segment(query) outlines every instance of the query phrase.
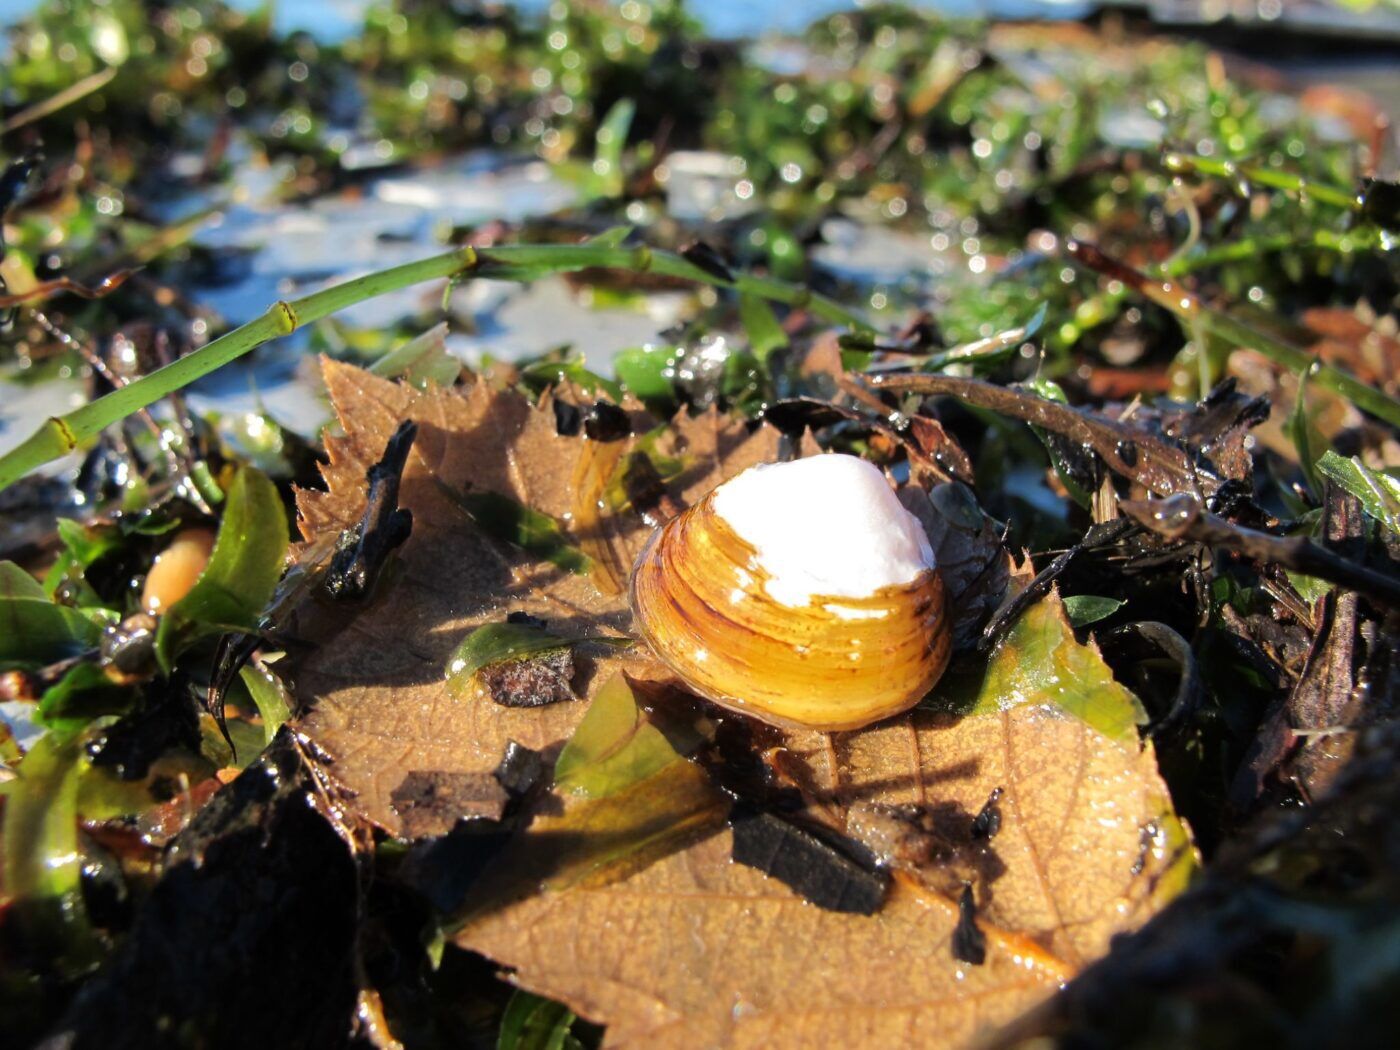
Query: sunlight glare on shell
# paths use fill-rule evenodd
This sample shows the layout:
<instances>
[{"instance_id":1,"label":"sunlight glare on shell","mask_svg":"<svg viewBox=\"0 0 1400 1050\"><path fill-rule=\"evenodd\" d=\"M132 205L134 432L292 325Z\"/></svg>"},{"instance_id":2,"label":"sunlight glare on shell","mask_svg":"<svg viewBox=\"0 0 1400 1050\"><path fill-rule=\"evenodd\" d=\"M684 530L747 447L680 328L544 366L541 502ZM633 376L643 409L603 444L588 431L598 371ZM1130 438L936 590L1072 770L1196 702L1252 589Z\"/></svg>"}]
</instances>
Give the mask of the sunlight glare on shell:
<instances>
[{"instance_id":1,"label":"sunlight glare on shell","mask_svg":"<svg viewBox=\"0 0 1400 1050\"><path fill-rule=\"evenodd\" d=\"M885 587L908 584L935 565L934 555L921 525L899 502L880 468L852 455L826 454L783 463L754 466L718 488L714 494L714 510L756 551L755 565L765 576L765 589L774 600L786 606L803 607L816 598L866 598ZM831 608L840 616L842 608L838 603Z\"/></svg>"}]
</instances>

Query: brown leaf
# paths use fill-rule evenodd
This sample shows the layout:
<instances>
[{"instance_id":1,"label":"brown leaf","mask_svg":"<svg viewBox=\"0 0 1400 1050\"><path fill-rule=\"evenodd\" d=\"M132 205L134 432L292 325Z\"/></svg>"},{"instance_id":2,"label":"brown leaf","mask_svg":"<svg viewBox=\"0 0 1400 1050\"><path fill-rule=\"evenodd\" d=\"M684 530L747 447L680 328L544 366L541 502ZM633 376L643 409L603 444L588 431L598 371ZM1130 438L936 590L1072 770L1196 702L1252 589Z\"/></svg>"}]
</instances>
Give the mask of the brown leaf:
<instances>
[{"instance_id":1,"label":"brown leaf","mask_svg":"<svg viewBox=\"0 0 1400 1050\"><path fill-rule=\"evenodd\" d=\"M611 886L535 896L471 924L458 940L518 970L515 982L568 1004L583 1016L608 1024L604 1045L620 1047L766 1046L947 1046L965 1044L980 1031L991 1031L1055 990L1055 976L993 949L982 967L954 964L950 943L958 919L953 908L897 885L876 919L820 910L758 871L730 862L731 835L727 830Z\"/></svg>"},{"instance_id":2,"label":"brown leaf","mask_svg":"<svg viewBox=\"0 0 1400 1050\"><path fill-rule=\"evenodd\" d=\"M1392 723L1360 736L1356 757L1312 806L1275 806L1239 828L1192 887L1142 929L1115 942L1112 952L1045 1006L1012 1025L988 1045L1006 1050L1036 1046L1142 1047L1160 1041L1160 1031L1148 1018L1170 1017L1172 1046L1209 1046L1218 1039L1233 1046L1384 1046L1394 1042L1394 1010L1372 998L1360 1007L1351 989L1319 974L1390 975L1389 967L1359 964L1373 946L1394 944L1400 907L1400 870L1384 852L1400 835L1399 724ZM1372 987L1390 989L1380 978Z\"/></svg>"},{"instance_id":3,"label":"brown leaf","mask_svg":"<svg viewBox=\"0 0 1400 1050\"><path fill-rule=\"evenodd\" d=\"M839 1031L844 1042L961 1046L1021 1013L1106 949L1110 936L1140 923L1167 893L1184 846L1151 757L1130 733L1113 739L1057 706L1046 680L1016 674L1016 660L1078 669L1108 690L1112 681L1094 649L1077 645L1054 598L1028 611L1029 636L1012 633L992 663L1007 694L977 701L990 714L961 717L925 710L851 735L777 734L802 791L836 831L853 804L920 804L961 842L986 951L985 965L970 965L953 957L961 892L937 858L899 869L884 908L869 917L820 910L760 871L732 863L730 832L711 833L616 881L575 875L593 862L588 842L567 875L542 881L528 870L516 891L490 896L457 935L457 942L516 969L515 979L606 1025L609 1045L807 1045ZM547 753L570 735L600 684L622 666L644 675L653 667L640 655L575 652L582 669L573 687L585 701L513 710L478 694L452 698L443 683L447 657L468 630L518 611L545 618L552 632L572 638L626 627L623 597L485 535L460 511L451 491L494 492L557 519L575 542L623 572L648 529L632 512L579 517L580 478L592 503L612 489L604 475L625 461L640 439L619 440L616 452L555 433L552 407L479 385L468 391L414 391L329 363L326 378L346 435L331 441L326 494L300 494L308 540L356 521L363 506L363 472L401 417L417 420L421 434L404 473L400 502L414 513L415 530L368 604L320 611L305 626L325 641L295 666L297 696L313 707L299 727L329 753L364 815L395 833L441 830L458 801L476 812L492 804L486 781L510 739ZM776 432L734 424L712 413L678 419L654 441L655 453L683 458L669 491L684 505L752 463L779 458ZM999 832L989 841L972 839L972 818L998 787ZM999 551L984 523L970 521L957 543L971 556ZM567 814L542 817L517 845L528 854L531 836L578 830ZM701 834L713 807L702 807L694 823Z\"/></svg>"},{"instance_id":4,"label":"brown leaf","mask_svg":"<svg viewBox=\"0 0 1400 1050\"><path fill-rule=\"evenodd\" d=\"M291 670L298 702L310 708L298 727L336 759L336 774L357 796L363 815L396 834L404 828L393 796L414 774L490 775L510 739L537 750L551 748L570 736L586 705L567 701L536 709L510 709L484 699L449 697L443 677L449 655L470 629L520 611L547 620L552 632L567 638L618 632L628 624L625 600L618 590L602 594L591 578L568 573L482 533L450 497L465 490L501 494L570 526L570 540L627 567L650 529L636 514L595 516L589 532L579 526L579 478L625 460L636 439L604 443L557 435L551 399L535 405L513 392L478 384L464 392L433 387L423 391L384 380L349 365L325 361L325 381L345 435L327 437L326 492L298 492L299 523L307 542L355 523L365 508L364 474L402 418L418 421L419 433L403 475L399 504L413 512L414 529L376 593L364 606L309 610L295 625L298 635L318 642ZM683 504L751 464L777 459L779 436L768 426L751 430L713 412L678 420L657 451L682 456L686 471L670 488ZM585 701L599 682L623 666L645 675L651 661L633 654L576 654L575 690Z\"/></svg>"},{"instance_id":5,"label":"brown leaf","mask_svg":"<svg viewBox=\"0 0 1400 1050\"><path fill-rule=\"evenodd\" d=\"M1289 432L1289 420L1295 412L1300 380L1296 374L1281 369L1267 358L1253 350L1241 349L1231 355L1227 366L1231 377L1237 379L1242 390L1249 394L1266 398L1271 405L1269 418L1251 431L1256 443L1265 446L1288 462L1298 462L1298 449ZM1309 424L1325 442L1332 443L1343 430L1360 425L1362 418L1357 409L1345 398L1315 383L1308 383L1306 391Z\"/></svg>"},{"instance_id":6,"label":"brown leaf","mask_svg":"<svg viewBox=\"0 0 1400 1050\"><path fill-rule=\"evenodd\" d=\"M1253 460L1246 443L1250 430L1268 418L1270 405L1266 399L1250 397L1237 391L1233 380L1226 380L1209 393L1203 400L1188 410L1162 412L1160 421L1163 431L1187 449L1196 449L1214 465L1221 477L1245 481L1253 475Z\"/></svg>"},{"instance_id":7,"label":"brown leaf","mask_svg":"<svg viewBox=\"0 0 1400 1050\"><path fill-rule=\"evenodd\" d=\"M908 417L910 440L918 449L924 462L931 461L934 468L927 471L931 477L946 477L971 485L975 483L975 477L970 457L952 435L947 432L940 421L929 416L916 414Z\"/></svg>"},{"instance_id":8,"label":"brown leaf","mask_svg":"<svg viewBox=\"0 0 1400 1050\"><path fill-rule=\"evenodd\" d=\"M1130 726L1141 711L1134 697L1115 682L1095 647L1076 643L1054 592L1025 612L989 665L972 711L989 711L964 717L920 708L911 715L826 741L820 734L794 735L789 745L811 788L833 794L845 803L912 804L960 813L968 823L998 787L999 832L994 839L982 915L995 926L1029 936L1072 971L1102 954L1113 934L1143 922L1172 891L1189 855L1150 747L1140 748ZM956 684L945 682L934 695L952 693Z\"/></svg>"},{"instance_id":9,"label":"brown leaf","mask_svg":"<svg viewBox=\"0 0 1400 1050\"><path fill-rule=\"evenodd\" d=\"M1170 809L1150 751L1114 743L1077 719L1038 703L1019 704L993 715L956 719L920 711L908 721L863 731L835 742L842 797L890 803L937 803L941 808L955 807L971 818L998 787L1001 827L992 844L1000 874L991 879L981 915L994 925L1029 937L1073 971L1104 953L1113 934L1140 924L1156 909L1157 880L1176 857L1147 857ZM821 752L807 751L813 774L827 779Z\"/></svg>"},{"instance_id":10,"label":"brown leaf","mask_svg":"<svg viewBox=\"0 0 1400 1050\"><path fill-rule=\"evenodd\" d=\"M1076 644L1054 595L1032 608L994 660L987 680L1011 683L990 714L960 717L924 710L851 734L786 733L790 769L807 794L870 813L872 804L918 806L979 862L958 878L971 878L988 956L981 967L954 958L958 886L937 865L900 869L885 907L869 918L826 911L805 902L780 882L730 861L731 835L723 832L612 885L540 892L468 921L457 942L515 969L513 980L607 1026L606 1046L801 1046L828 1043L835 1032L849 1045L963 1046L1043 1000L1064 980L1106 952L1112 936L1140 925L1177 890L1190 863L1190 847L1171 809L1150 748L1108 737L1054 703L1053 684L1022 695L1019 688L1035 678L1016 675L1017 662L1074 667L1101 688L1100 705L1132 706L1093 648ZM972 838L973 819L997 787L998 832L984 845ZM873 823L852 820L848 832L860 834Z\"/></svg>"}]
</instances>

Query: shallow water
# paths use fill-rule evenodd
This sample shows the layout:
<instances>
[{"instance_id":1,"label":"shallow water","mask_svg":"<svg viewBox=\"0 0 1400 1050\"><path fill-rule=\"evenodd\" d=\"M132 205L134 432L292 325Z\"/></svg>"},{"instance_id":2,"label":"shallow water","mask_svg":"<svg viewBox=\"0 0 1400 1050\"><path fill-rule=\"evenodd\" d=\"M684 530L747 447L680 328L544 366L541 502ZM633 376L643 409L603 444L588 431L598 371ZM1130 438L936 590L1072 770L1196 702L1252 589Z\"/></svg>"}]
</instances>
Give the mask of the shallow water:
<instances>
[{"instance_id":1,"label":"shallow water","mask_svg":"<svg viewBox=\"0 0 1400 1050\"><path fill-rule=\"evenodd\" d=\"M514 223L549 215L577 203L578 191L541 162L496 151L475 151L436 166L370 178L352 195L333 195L293 205L273 200L282 176L276 170L245 164L227 185L170 198L161 204L160 217L172 222L210 208L218 208L192 240L226 257L219 283L189 284L185 289L193 300L235 325L254 319L276 300L297 297L380 268L418 259L444 250L442 231L497 220ZM589 308L561 278L549 278L524 286L512 282L476 281L457 288L446 305L455 330L447 349L474 365L485 355L516 361L571 343L579 347L590 366L606 373L617 351L653 340L659 331L681 320L685 296L651 295L636 308ZM307 332L276 342L196 383L188 393L193 409L228 414L261 410L287 428L310 438L327 420L328 412L305 356ZM83 384L74 378L22 386L0 379L0 452L16 445L46 418L81 404ZM439 318L446 282L433 282L371 299L337 313L336 322L357 329L382 329L421 317L425 328Z\"/></svg>"}]
</instances>

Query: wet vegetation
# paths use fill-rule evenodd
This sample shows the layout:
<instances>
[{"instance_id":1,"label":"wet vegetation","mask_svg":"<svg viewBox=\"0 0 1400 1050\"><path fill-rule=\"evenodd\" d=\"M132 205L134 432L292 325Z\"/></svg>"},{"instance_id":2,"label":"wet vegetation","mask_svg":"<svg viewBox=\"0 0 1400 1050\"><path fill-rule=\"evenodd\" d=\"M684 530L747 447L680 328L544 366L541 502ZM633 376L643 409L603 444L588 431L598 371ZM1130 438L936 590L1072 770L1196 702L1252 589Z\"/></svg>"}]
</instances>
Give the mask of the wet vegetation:
<instances>
[{"instance_id":1,"label":"wet vegetation","mask_svg":"<svg viewBox=\"0 0 1400 1050\"><path fill-rule=\"evenodd\" d=\"M1349 87L1289 91L1273 69L1127 23L983 24L883 6L832 16L789 38L713 40L678 2L556 3L534 15L491 4L379 3L344 40L289 32L217 3L45 0L0 43L0 321L0 997L8 1046L372 1046L803 1045L843 1018L853 1041L1089 1045L1380 1043L1395 1028L1400 571L1400 204L1394 136L1381 105ZM952 666L916 710L851 734L773 728L704 702L636 640L626 596L632 563L653 529L747 466L825 451L854 452L884 467L931 540L947 590ZM550 289L529 350L478 297ZM624 346L593 316L649 323L652 337Z\"/></svg>"}]
</instances>

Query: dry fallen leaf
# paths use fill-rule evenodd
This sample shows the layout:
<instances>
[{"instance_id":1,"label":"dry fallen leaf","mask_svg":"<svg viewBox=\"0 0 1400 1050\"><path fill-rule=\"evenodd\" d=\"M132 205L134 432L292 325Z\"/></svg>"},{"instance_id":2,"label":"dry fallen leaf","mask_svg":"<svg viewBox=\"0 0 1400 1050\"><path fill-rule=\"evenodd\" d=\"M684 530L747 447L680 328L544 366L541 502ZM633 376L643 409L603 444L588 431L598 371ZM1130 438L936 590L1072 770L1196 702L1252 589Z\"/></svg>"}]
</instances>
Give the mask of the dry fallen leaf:
<instances>
[{"instance_id":1,"label":"dry fallen leaf","mask_svg":"<svg viewBox=\"0 0 1400 1050\"><path fill-rule=\"evenodd\" d=\"M876 918L836 913L814 907L775 880L730 861L731 834L725 830L614 885L537 895L471 925L459 937L459 942L517 969L516 983L565 1002L583 1016L606 1024L605 1046L646 1047L949 1046L964 1044L977 1033L1010 1020L1055 989L1055 975L1019 963L1008 953L991 952L984 967L956 964L949 949L957 915L940 901L929 902L898 884Z\"/></svg>"},{"instance_id":2,"label":"dry fallen leaf","mask_svg":"<svg viewBox=\"0 0 1400 1050\"><path fill-rule=\"evenodd\" d=\"M1138 747L1132 696L1115 684L1095 649L1076 643L1055 596L1031 607L991 662L970 716L927 709L851 735L776 734L798 783L837 817L859 805L920 802L965 831L994 788L1000 788L1001 829L970 876L988 952L984 966L956 961L952 945L959 918L947 871L934 865L900 870L885 906L871 917L818 909L775 879L731 861L731 832L712 833L617 881L562 879L541 890L537 880L469 918L455 940L515 970L513 979L607 1026L607 1045L805 1045L833 1038L855 1044L961 1045L1022 1013L1106 949L1109 937L1143 922L1177 886L1189 849L1148 750ZM303 532L309 540L354 523L363 508L363 474L400 418L417 419L421 434L405 471L400 502L414 514L414 531L373 598L361 609L333 608L310 627L330 633L293 671L298 699L312 708L299 727L327 751L367 817L393 832L432 833L434 822L396 809L419 793L451 810L433 818L499 810L501 792L463 790L488 779L510 739L552 753L576 728L587 703L562 703L534 709L504 708L483 695L450 696L443 681L447 656L469 630L519 610L545 619L565 638L626 629L625 602L599 573L573 575L480 532L450 493L491 491L556 518L593 561L623 572L648 530L636 514L591 514L578 495L595 502L638 438L609 447L557 435L552 407L479 385L466 392L411 390L343 365L326 364L327 383L347 435L329 440L328 493L301 493ZM683 470L668 489L685 504L751 463L778 458L777 434L724 421L712 413L678 421L656 441L659 455L684 452ZM588 700L617 669L656 674L644 655L602 653L585 659L579 693ZM536 825L542 835L569 825L547 817Z\"/></svg>"},{"instance_id":3,"label":"dry fallen leaf","mask_svg":"<svg viewBox=\"0 0 1400 1050\"><path fill-rule=\"evenodd\" d=\"M886 905L872 917L837 914L812 906L775 879L730 861L730 832L715 835L613 885L544 890L467 920L457 942L515 969L514 981L607 1026L607 1046L806 1046L838 1039L849 1045L962 1046L1041 1001L1061 982L1106 952L1112 935L1138 927L1180 888L1192 865L1189 841L1173 814L1150 748L1139 748L1133 727L1137 703L1112 677L1094 647L1077 644L1054 595L1029 609L991 663L971 714L962 717L925 710L850 735L786 734L787 743L809 792L845 806L919 802L965 829L997 787L1000 828L971 876L988 947L985 966L968 965L953 958L957 908L939 866L901 871ZM1054 681L1058 670L1074 673L1074 681Z\"/></svg>"},{"instance_id":4,"label":"dry fallen leaf","mask_svg":"<svg viewBox=\"0 0 1400 1050\"><path fill-rule=\"evenodd\" d=\"M609 516L606 538L579 529L581 479L624 460L638 438L606 443L558 435L551 400L533 406L525 397L480 383L464 392L433 387L423 391L376 377L353 366L325 361L325 381L345 436L327 436L326 491L298 493L301 530L308 542L356 523L365 506L365 475L401 419L417 420L420 429L401 482L400 504L413 512L413 532L375 594L363 607L335 606L298 624L298 631L321 642L291 669L298 702L310 708L298 727L333 757L338 778L355 793L363 815L395 834L404 830L394 793L424 783L421 774L449 774L455 801L464 804L463 778L481 778L478 805L466 811L493 816L502 797L488 781L510 739L535 749L552 748L568 738L586 705L564 702L533 710L453 698L446 689L443 673L452 650L471 629L519 611L547 620L552 632L567 638L620 631L628 620L621 593L602 594L591 578L562 570L481 532L450 496L468 490L503 495L570 526L570 540L593 552L609 547L618 563L628 566L650 529L636 514ZM752 430L711 411L672 427L660 452L682 457L684 472L670 487L683 504L754 463L777 459L779 435L767 426ZM584 656L576 683L584 700L615 668L651 663L627 653Z\"/></svg>"}]
</instances>

